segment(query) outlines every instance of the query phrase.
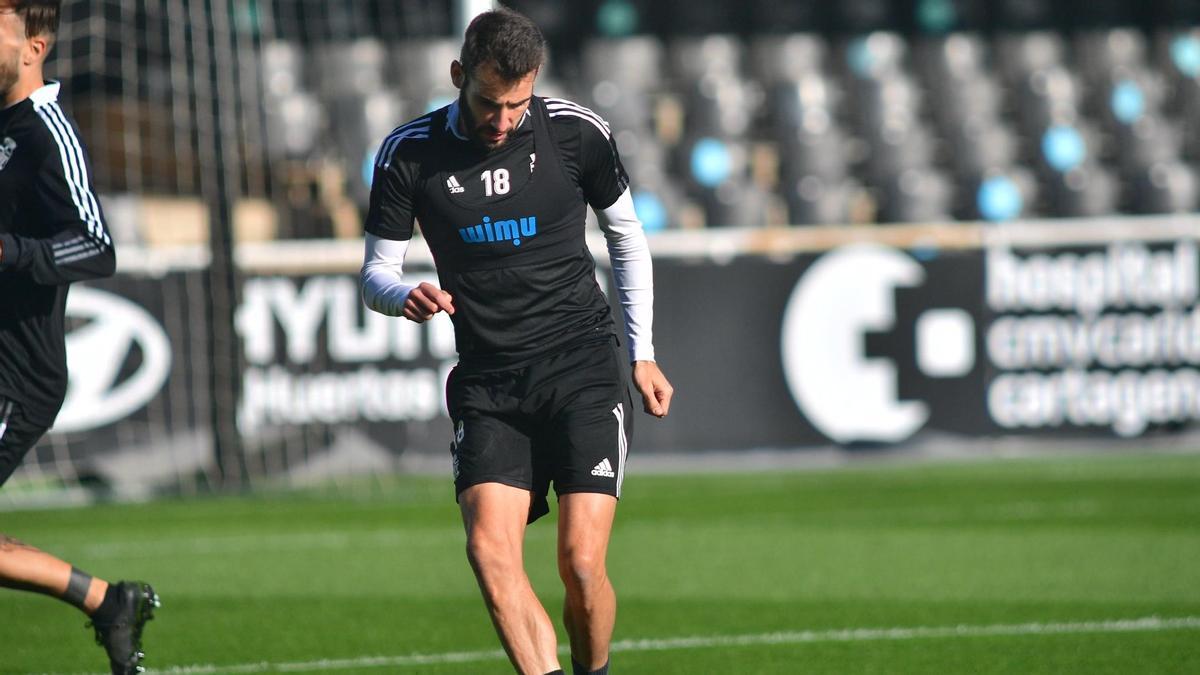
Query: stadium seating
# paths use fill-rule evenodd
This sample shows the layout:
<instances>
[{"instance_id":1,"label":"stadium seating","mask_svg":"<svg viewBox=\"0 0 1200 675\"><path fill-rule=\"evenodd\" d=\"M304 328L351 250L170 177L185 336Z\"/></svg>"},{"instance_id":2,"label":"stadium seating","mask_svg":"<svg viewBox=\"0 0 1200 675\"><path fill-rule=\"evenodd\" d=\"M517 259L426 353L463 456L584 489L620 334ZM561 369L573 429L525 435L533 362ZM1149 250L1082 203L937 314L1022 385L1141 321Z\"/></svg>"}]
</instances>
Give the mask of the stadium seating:
<instances>
[{"instance_id":1,"label":"stadium seating","mask_svg":"<svg viewBox=\"0 0 1200 675\"><path fill-rule=\"evenodd\" d=\"M1200 205L1200 4L1179 0L1052 2L1045 0L850 0L829 5L820 2L595 0L570 10L550 0L514 0L513 5L544 24L552 51L537 93L565 96L593 108L609 121L640 199L658 228L963 221L1190 212ZM243 92L258 90L263 106L240 105L244 129L262 134L227 146L261 142L272 180L259 189L289 214L308 209L297 204L325 187L296 190L293 179L306 171L326 182L330 165L337 167L357 210L366 208L372 151L392 127L454 99L447 64L458 56L459 40L450 34L448 3L405 3L399 10L371 0L333 5L305 0L277 0L263 4L251 45L239 60ZM204 133L179 127L181 101L166 104L171 82L185 71L169 59L175 24L148 11L141 23L163 20L163 29L122 72L138 72L136 86L95 63L95 42L64 34L62 71L69 89L120 102L79 120L96 141L101 189L134 190L166 181L148 172L160 143L121 143L142 120L121 117L156 114L162 138ZM67 26L85 26L96 3L83 3L69 19ZM175 188L184 193L197 189L184 166ZM99 50L105 54L121 43L110 35ZM125 99L146 98L145 110Z\"/></svg>"}]
</instances>

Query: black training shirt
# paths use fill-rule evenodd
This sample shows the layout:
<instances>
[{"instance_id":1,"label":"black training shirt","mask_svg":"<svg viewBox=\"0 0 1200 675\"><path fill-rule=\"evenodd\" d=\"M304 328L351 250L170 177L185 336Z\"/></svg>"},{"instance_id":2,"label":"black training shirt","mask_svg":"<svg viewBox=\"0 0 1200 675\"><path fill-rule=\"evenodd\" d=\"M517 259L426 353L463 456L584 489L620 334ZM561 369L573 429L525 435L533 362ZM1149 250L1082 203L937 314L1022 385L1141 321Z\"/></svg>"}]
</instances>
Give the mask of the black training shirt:
<instances>
[{"instance_id":1,"label":"black training shirt","mask_svg":"<svg viewBox=\"0 0 1200 675\"><path fill-rule=\"evenodd\" d=\"M365 231L385 239L409 240L418 221L433 255L442 287L453 296L456 340L461 362L484 368L512 368L587 340L605 338L615 333L609 307L596 282L594 262L586 246L584 234L587 205L600 210L612 205L627 187L628 180L606 122L586 108L562 99L534 97L519 126L502 146L489 152L462 137L457 129L457 102L397 128L382 144L378 157Z\"/></svg>"},{"instance_id":2,"label":"black training shirt","mask_svg":"<svg viewBox=\"0 0 1200 675\"><path fill-rule=\"evenodd\" d=\"M0 396L20 403L32 423L50 426L62 405L67 385L64 314L69 282L108 276L114 272L115 254L92 183L89 162L73 123L57 104L58 83L49 83L21 102L0 111L0 368Z\"/></svg>"}]
</instances>

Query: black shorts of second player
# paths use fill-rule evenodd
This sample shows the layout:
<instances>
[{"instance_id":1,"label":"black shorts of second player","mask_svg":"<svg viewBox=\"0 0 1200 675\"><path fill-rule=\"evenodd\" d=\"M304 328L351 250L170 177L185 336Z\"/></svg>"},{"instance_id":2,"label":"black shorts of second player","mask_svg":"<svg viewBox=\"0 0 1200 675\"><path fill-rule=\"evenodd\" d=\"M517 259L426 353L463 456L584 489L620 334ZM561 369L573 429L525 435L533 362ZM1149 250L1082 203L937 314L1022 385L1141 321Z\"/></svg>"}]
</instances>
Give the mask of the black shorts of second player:
<instances>
[{"instance_id":1,"label":"black shorts of second player","mask_svg":"<svg viewBox=\"0 0 1200 675\"><path fill-rule=\"evenodd\" d=\"M24 456L36 443L46 431L46 427L30 422L26 417L20 404L0 396L0 485L4 484L11 476L20 464Z\"/></svg>"},{"instance_id":2,"label":"black shorts of second player","mask_svg":"<svg viewBox=\"0 0 1200 675\"><path fill-rule=\"evenodd\" d=\"M546 496L552 482L557 495L581 492L601 493L620 497L628 446L631 401L617 345L613 339L589 344L545 358L526 367L506 371L475 372L457 366L447 382L447 401L455 435L451 447L457 494L474 485L491 481L530 490L533 496L528 522L548 512Z\"/></svg>"}]
</instances>

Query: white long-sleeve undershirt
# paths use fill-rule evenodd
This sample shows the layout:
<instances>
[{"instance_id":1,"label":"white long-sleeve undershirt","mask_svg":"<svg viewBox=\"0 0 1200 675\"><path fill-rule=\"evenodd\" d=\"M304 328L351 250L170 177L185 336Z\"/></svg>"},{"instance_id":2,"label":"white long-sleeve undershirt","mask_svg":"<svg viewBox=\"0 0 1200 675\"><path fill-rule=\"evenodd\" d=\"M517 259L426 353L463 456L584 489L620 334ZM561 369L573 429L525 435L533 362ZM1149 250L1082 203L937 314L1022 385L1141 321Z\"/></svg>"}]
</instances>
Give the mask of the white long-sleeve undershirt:
<instances>
[{"instance_id":1,"label":"white long-sleeve undershirt","mask_svg":"<svg viewBox=\"0 0 1200 675\"><path fill-rule=\"evenodd\" d=\"M409 240L390 240L368 233L365 237L365 253L364 262L360 275L364 304L371 310L390 316L402 316L404 304L410 292L415 287L403 283L403 264L409 245Z\"/></svg>"},{"instance_id":2,"label":"white long-sleeve undershirt","mask_svg":"<svg viewBox=\"0 0 1200 675\"><path fill-rule=\"evenodd\" d=\"M636 215L630 191L626 190L611 206L598 212L598 219L605 238L616 282L618 297L624 315L629 353L632 361L653 361L655 357L652 341L653 303L653 280L651 256L642 224ZM403 263L410 241L390 240L367 233L365 239L365 253L361 276L363 301L369 309L390 316L402 316L404 304L414 286L403 283Z\"/></svg>"},{"instance_id":3,"label":"white long-sleeve undershirt","mask_svg":"<svg viewBox=\"0 0 1200 675\"><path fill-rule=\"evenodd\" d=\"M623 310L631 361L654 361L653 334L653 278L651 257L643 226L635 211L630 189L626 189L618 199L609 207L597 212L598 220L605 237L617 288L618 298Z\"/></svg>"}]
</instances>

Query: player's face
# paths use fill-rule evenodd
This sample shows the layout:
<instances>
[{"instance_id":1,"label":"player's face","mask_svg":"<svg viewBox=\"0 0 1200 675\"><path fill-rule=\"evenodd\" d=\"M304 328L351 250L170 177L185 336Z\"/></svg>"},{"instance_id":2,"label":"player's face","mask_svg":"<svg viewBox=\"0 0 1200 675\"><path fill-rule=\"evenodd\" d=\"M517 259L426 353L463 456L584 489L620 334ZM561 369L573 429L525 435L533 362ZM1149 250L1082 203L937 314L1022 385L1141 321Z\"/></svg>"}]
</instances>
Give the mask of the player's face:
<instances>
[{"instance_id":1,"label":"player's face","mask_svg":"<svg viewBox=\"0 0 1200 675\"><path fill-rule=\"evenodd\" d=\"M7 104L7 95L19 78L21 57L26 42L24 22L20 16L16 14L13 3L9 0L0 0L0 106Z\"/></svg>"},{"instance_id":2,"label":"player's face","mask_svg":"<svg viewBox=\"0 0 1200 675\"><path fill-rule=\"evenodd\" d=\"M485 64L476 68L474 73L469 76L459 67L452 68L455 84L460 87L460 107L465 131L470 138L490 151L504 144L519 122L530 104L534 84L537 74L536 70L515 81L508 81L501 78L491 64Z\"/></svg>"}]
</instances>

